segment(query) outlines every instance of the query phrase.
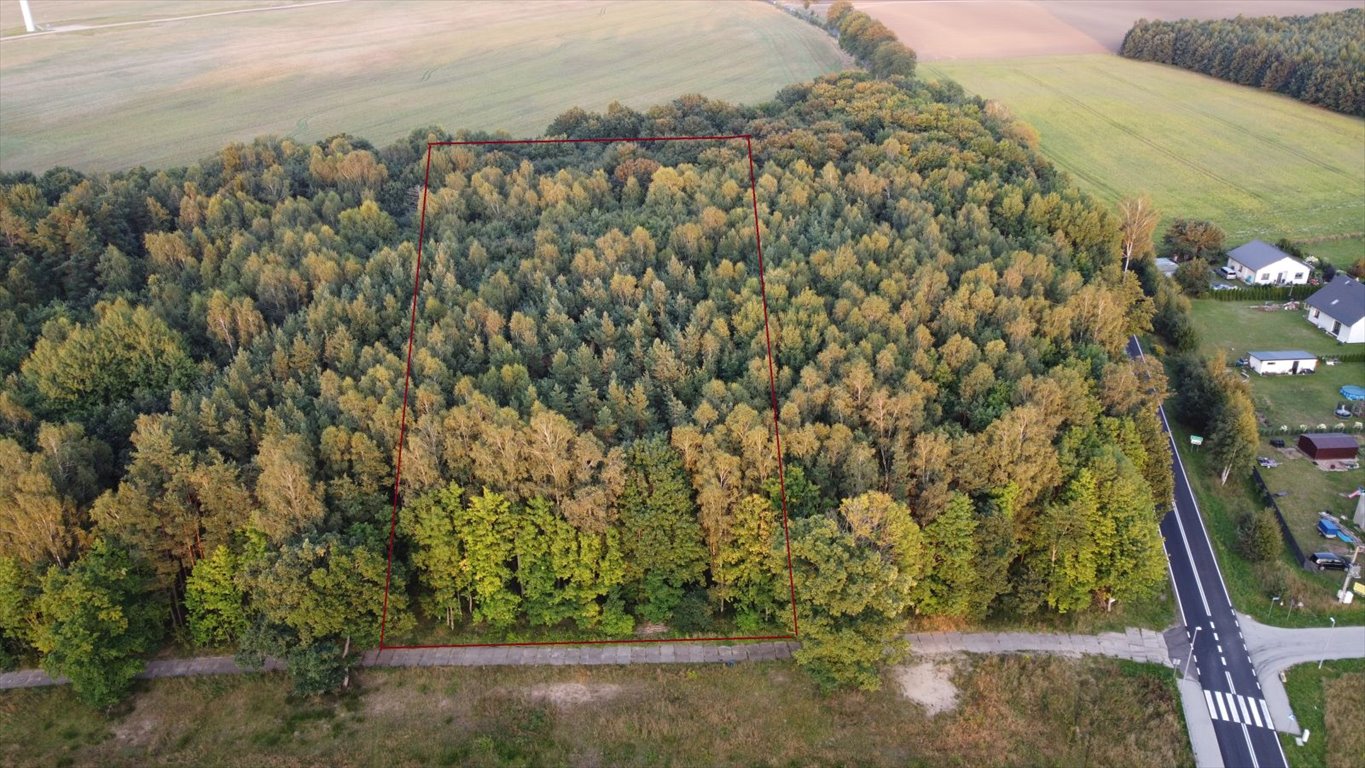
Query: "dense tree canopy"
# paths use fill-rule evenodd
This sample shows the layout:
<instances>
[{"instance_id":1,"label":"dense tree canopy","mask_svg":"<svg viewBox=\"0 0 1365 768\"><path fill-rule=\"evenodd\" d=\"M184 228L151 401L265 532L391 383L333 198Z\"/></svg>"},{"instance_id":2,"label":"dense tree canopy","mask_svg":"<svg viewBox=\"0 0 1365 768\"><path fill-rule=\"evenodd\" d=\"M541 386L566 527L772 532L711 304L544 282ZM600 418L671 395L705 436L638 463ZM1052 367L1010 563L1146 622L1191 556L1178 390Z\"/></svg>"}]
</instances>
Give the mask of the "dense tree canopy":
<instances>
[{"instance_id":1,"label":"dense tree canopy","mask_svg":"<svg viewBox=\"0 0 1365 768\"><path fill-rule=\"evenodd\" d=\"M1139 20L1126 36L1120 50L1121 55L1136 59L1171 64L1237 83L1283 93L1303 101L1348 114L1365 116L1365 90L1359 77L1365 63L1365 10L1355 9L1307 16L1161 21Z\"/></svg>"},{"instance_id":2,"label":"dense tree canopy","mask_svg":"<svg viewBox=\"0 0 1365 768\"><path fill-rule=\"evenodd\" d=\"M1 482L0 545L8 607L43 583L45 605L73 586L90 540L115 540L195 640L285 657L308 691L335 686L355 650L378 641L420 208L426 206L388 641L447 633L578 632L617 637L656 623L716 632L790 629L782 493L785 484L806 659L825 681L871 684L869 670L908 614L979 617L993 611L1075 611L1148 592L1162 580L1156 501L1169 497L1168 449L1152 410L1166 389L1160 372L1125 358L1127 335L1149 328L1155 311L1134 273L1123 271L1121 220L1078 192L1019 137L1018 124L948 86L848 72L783 90L771 104L744 108L692 96L640 113L615 104L601 115L572 109L551 124L550 135L581 137L752 134L755 190L745 140L435 147L424 192L427 142L452 138L433 128L381 149L344 135L308 147L286 139L234 145L192 167L88 177L63 169L4 177L0 194L0 461L13 468ZM764 324L766 290L785 475L779 479ZM5 616L7 643L30 623ZM758 274L755 196L765 264Z\"/></svg>"}]
</instances>

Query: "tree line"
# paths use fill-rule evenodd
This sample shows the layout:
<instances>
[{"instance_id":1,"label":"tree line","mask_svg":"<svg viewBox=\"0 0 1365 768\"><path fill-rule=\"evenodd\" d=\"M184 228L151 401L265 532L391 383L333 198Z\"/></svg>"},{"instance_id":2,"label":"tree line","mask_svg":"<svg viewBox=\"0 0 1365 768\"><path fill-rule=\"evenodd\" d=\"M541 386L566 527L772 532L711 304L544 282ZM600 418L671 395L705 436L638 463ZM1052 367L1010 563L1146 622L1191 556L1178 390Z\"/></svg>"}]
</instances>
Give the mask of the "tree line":
<instances>
[{"instance_id":1,"label":"tree line","mask_svg":"<svg viewBox=\"0 0 1365 768\"><path fill-rule=\"evenodd\" d=\"M428 141L487 137L430 128L381 149L345 135L308 145L280 138L233 145L191 167L88 175L65 169L0 178L0 639L10 661L36 656L91 703L107 704L125 693L145 653L168 641L284 659L301 691L344 686L358 651L378 643L416 251L417 217ZM546 132L556 137L753 134L795 593L801 618L801 663L823 683L871 686L908 616L979 617L1092 610L1149 594L1165 578L1157 518L1170 495L1169 452L1153 409L1166 389L1161 369L1125 357L1127 335L1148 329L1160 308L1122 266L1120 222L1019 140L1019 124L949 86L849 72L786 88L770 103L745 108L694 96L647 110L567 111ZM680 633L786 630L791 602L747 158L744 142L639 142L518 147L439 147L433 153L386 638L629 636L653 623Z\"/></svg>"},{"instance_id":2,"label":"tree line","mask_svg":"<svg viewBox=\"0 0 1365 768\"><path fill-rule=\"evenodd\" d=\"M1126 35L1119 53L1125 57L1170 64L1240 84L1249 85L1284 94L1346 114L1365 117L1365 88L1359 76L1365 65L1365 10L1357 9L1303 16L1161 21L1139 20Z\"/></svg>"},{"instance_id":3,"label":"tree line","mask_svg":"<svg viewBox=\"0 0 1365 768\"><path fill-rule=\"evenodd\" d=\"M887 78L895 76L910 78L914 76L917 59L915 51L902 43L891 29L864 12L855 9L850 0L836 0L829 8L826 15L826 27L837 36L840 47L851 55L864 67L878 77Z\"/></svg>"}]
</instances>

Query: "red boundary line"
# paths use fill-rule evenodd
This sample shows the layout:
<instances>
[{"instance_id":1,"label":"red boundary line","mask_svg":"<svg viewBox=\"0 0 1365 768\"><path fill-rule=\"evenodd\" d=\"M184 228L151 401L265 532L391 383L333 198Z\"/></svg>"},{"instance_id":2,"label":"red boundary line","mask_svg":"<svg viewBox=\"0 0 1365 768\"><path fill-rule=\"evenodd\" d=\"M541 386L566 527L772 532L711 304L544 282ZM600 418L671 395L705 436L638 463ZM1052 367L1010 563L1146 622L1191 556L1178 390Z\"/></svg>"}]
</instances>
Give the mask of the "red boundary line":
<instances>
[{"instance_id":1,"label":"red boundary line","mask_svg":"<svg viewBox=\"0 0 1365 768\"><path fill-rule=\"evenodd\" d=\"M425 167L406 359L403 401L401 411L386 567L385 586L378 650L493 647L626 644L674 642L743 641L797 639L799 631L788 521L788 505L785 487L785 470L782 455L775 375L757 199L756 180L751 134L731 135L605 138L446 141L428 142ZM773 421L773 429L782 507L782 520L789 579L789 588L793 633L785 635L732 636L512 642L415 645L385 645L387 617L398 512L400 483L417 309L421 278L421 267L432 152L433 147L444 146L529 145L543 144L725 140L744 140L748 157L755 239L763 313Z\"/></svg>"}]
</instances>

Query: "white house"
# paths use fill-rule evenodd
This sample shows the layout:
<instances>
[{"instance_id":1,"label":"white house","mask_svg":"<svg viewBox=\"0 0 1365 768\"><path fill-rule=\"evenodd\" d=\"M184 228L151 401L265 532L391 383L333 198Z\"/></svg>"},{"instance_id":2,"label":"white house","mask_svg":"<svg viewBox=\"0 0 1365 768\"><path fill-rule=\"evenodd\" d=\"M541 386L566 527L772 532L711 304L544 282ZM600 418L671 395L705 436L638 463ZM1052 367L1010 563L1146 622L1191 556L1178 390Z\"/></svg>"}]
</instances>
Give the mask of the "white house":
<instances>
[{"instance_id":1,"label":"white house","mask_svg":"<svg viewBox=\"0 0 1365 768\"><path fill-rule=\"evenodd\" d=\"M1254 240L1228 252L1227 267L1234 271L1236 279L1251 284L1290 285L1307 284L1311 271L1308 266L1273 246L1259 240Z\"/></svg>"},{"instance_id":2,"label":"white house","mask_svg":"<svg viewBox=\"0 0 1365 768\"><path fill-rule=\"evenodd\" d=\"M1365 283L1339 272L1332 281L1309 297L1305 302L1308 307L1308 318L1311 323L1322 329L1342 343L1365 343Z\"/></svg>"},{"instance_id":3,"label":"white house","mask_svg":"<svg viewBox=\"0 0 1365 768\"><path fill-rule=\"evenodd\" d=\"M1293 374L1316 369L1318 360L1316 356L1306 351L1300 350L1283 350L1281 351L1257 351L1248 353L1248 363L1252 370L1262 375L1283 374Z\"/></svg>"}]
</instances>

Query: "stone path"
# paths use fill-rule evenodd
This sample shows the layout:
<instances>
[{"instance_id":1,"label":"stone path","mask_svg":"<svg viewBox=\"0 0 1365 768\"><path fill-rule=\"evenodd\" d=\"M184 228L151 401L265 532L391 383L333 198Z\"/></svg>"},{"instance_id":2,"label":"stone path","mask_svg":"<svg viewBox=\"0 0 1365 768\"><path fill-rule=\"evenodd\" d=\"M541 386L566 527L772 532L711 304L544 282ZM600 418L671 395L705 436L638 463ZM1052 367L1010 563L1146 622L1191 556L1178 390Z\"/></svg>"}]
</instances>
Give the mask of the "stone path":
<instances>
[{"instance_id":1,"label":"stone path","mask_svg":"<svg viewBox=\"0 0 1365 768\"><path fill-rule=\"evenodd\" d=\"M581 665L697 663L728 663L788 659L799 645L793 640L726 645L707 643L658 643L551 646L519 646L372 650L363 654L361 666L387 667ZM1068 656L1101 655L1168 665L1167 647L1160 633L1149 630L1129 629L1123 633L1092 635L1027 633L924 633L907 635L913 653L924 656L966 652L989 654L1016 652L1036 652ZM150 660L139 678L154 678L244 673L231 656L210 656L180 659ZM0 690L64 684L66 679L53 680L39 668L0 674ZM268 670L282 669L281 663L271 660L265 665Z\"/></svg>"},{"instance_id":2,"label":"stone path","mask_svg":"<svg viewBox=\"0 0 1365 768\"><path fill-rule=\"evenodd\" d=\"M360 665L382 667L486 666L548 666L691 663L728 663L788 659L799 646L795 641L772 641L727 645L707 643L661 643L409 649L370 650L363 655ZM941 632L911 634L907 636L913 654L924 656L963 653L995 654L1017 652L1046 653L1067 656L1097 655L1170 665L1168 648L1160 632L1131 628L1122 633L1091 635L1028 633L963 633ZM148 661L140 679L245 673L229 655ZM66 679L54 680L39 668L0 674L0 690L64 684ZM283 669L280 663L269 659L266 670Z\"/></svg>"},{"instance_id":3,"label":"stone path","mask_svg":"<svg viewBox=\"0 0 1365 768\"><path fill-rule=\"evenodd\" d=\"M1030 633L925 633L908 635L912 653L919 655L935 655L961 652L991 654L1015 652L1034 652L1070 656L1095 655L1113 657L1170 666L1171 660L1166 640L1161 633L1153 630L1129 628L1123 633L1114 632L1093 635Z\"/></svg>"}]
</instances>

